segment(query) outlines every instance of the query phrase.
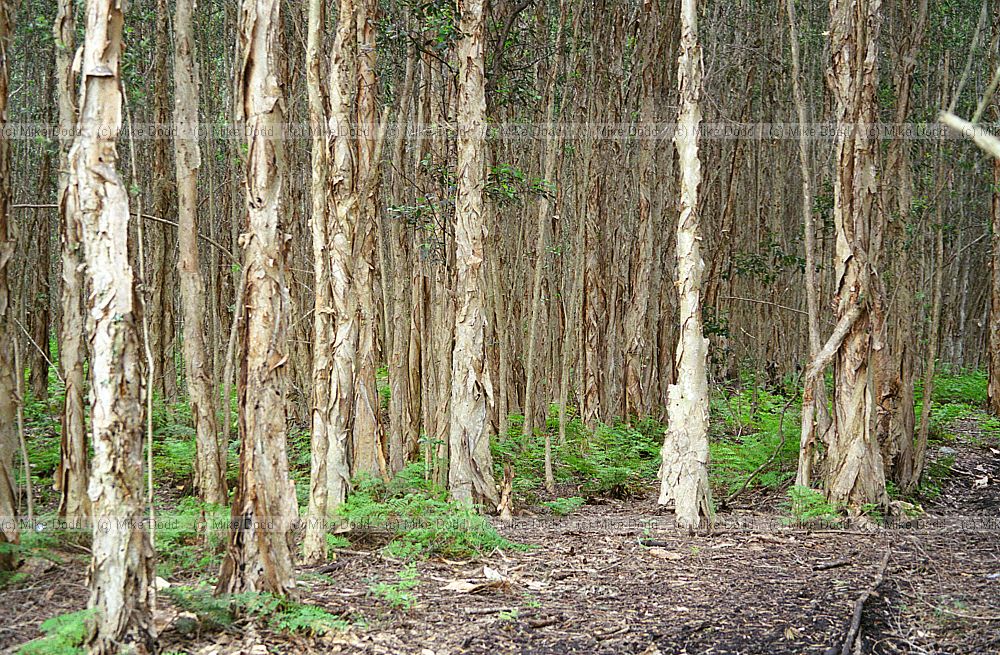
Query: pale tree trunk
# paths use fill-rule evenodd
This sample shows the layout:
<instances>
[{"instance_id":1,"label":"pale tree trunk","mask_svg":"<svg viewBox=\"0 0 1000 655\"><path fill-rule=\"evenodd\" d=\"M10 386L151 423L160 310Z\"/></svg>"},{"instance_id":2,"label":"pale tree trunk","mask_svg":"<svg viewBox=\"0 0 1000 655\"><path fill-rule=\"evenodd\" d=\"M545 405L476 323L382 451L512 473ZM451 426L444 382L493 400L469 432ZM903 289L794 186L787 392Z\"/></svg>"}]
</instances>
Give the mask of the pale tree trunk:
<instances>
[{"instance_id":1,"label":"pale tree trunk","mask_svg":"<svg viewBox=\"0 0 1000 655\"><path fill-rule=\"evenodd\" d=\"M0 5L0 522L0 545L18 543L19 537L15 522L16 504L14 461L18 446L16 387L16 376L21 372L15 370L14 351L14 307L10 293L9 274L15 251L15 236L9 221L11 198L10 175L10 146L3 129L7 124L8 84L8 50L11 45L15 12L12 4L4 0ZM0 571L10 570L17 565L17 557L11 552L0 551Z\"/></svg>"},{"instance_id":2,"label":"pale tree trunk","mask_svg":"<svg viewBox=\"0 0 1000 655\"><path fill-rule=\"evenodd\" d=\"M178 271L183 319L183 345L188 390L196 437L195 485L201 499L209 503L224 504L228 501L226 486L226 444L219 444L216 406L211 367L206 355L205 340L205 287L199 264L197 178L201 163L198 139L198 71L195 42L192 33L192 17L195 0L176 0L174 22L175 144L175 161L178 203Z\"/></svg>"},{"instance_id":3,"label":"pale tree trunk","mask_svg":"<svg viewBox=\"0 0 1000 655\"><path fill-rule=\"evenodd\" d=\"M327 556L325 523L328 511L328 481L327 458L329 447L328 427L332 421L334 409L330 403L331 351L331 309L330 280L327 267L329 205L327 140L325 135L326 123L326 97L322 85L322 52L325 18L325 0L309 0L306 54L306 78L312 139L311 162L311 227L313 244L314 291L311 420L311 464L308 518L303 545L303 558L308 563L323 562Z\"/></svg>"},{"instance_id":4,"label":"pale tree trunk","mask_svg":"<svg viewBox=\"0 0 1000 655\"><path fill-rule=\"evenodd\" d=\"M80 116L77 136L69 155L70 167L69 194L82 228L85 275L88 291L87 330L91 353L91 435L94 451L89 483L89 495L95 520L92 538L91 589L90 607L97 611L87 642L90 653L117 653L124 648L145 652L155 650L153 563L154 552L141 522L144 514L143 471L144 422L142 361L139 331L139 298L134 292L128 249L129 201L125 185L116 169L116 136L122 121L122 96L119 72L124 17L119 5L109 0L89 2L81 70Z\"/></svg>"},{"instance_id":5,"label":"pale tree trunk","mask_svg":"<svg viewBox=\"0 0 1000 655\"><path fill-rule=\"evenodd\" d=\"M680 194L676 249L680 328L676 354L677 381L668 390L668 425L662 450L661 485L658 502L661 506L673 501L678 525L691 531L698 526L702 517L712 520L711 491L708 478L709 448L708 438L709 400L707 377L707 340L703 333L701 299L704 264L701 254L699 187L701 180L701 164L698 151L699 140L697 132L701 118L699 102L702 88L702 57L697 34L697 0L681 0L681 36L678 72L680 103L675 140L680 171Z\"/></svg>"},{"instance_id":6,"label":"pale tree trunk","mask_svg":"<svg viewBox=\"0 0 1000 655\"><path fill-rule=\"evenodd\" d=\"M380 417L380 401L376 386L378 316L376 306L375 276L377 200L379 167L377 159L380 144L375 132L378 128L375 32L378 6L377 0L357 0L357 104L356 115L360 136L355 141L357 217L354 233L353 293L356 297L358 312L358 339L354 387L353 460L352 472L387 476L388 469L382 442L382 431Z\"/></svg>"},{"instance_id":7,"label":"pale tree trunk","mask_svg":"<svg viewBox=\"0 0 1000 655\"><path fill-rule=\"evenodd\" d=\"M57 14L53 27L56 55L57 98L59 111L60 149L58 202L61 226L61 262L62 279L59 346L59 361L65 386L65 399L62 413L60 459L54 482L60 493L59 514L69 521L78 521L89 515L87 446L84 413L84 312L82 304L83 282L82 255L82 228L76 204L76 195L68 192L69 176L68 150L72 144L72 132L76 122L76 109L74 105L75 83L72 61L74 53L74 13L73 0L59 0Z\"/></svg>"},{"instance_id":8,"label":"pale tree trunk","mask_svg":"<svg viewBox=\"0 0 1000 655\"><path fill-rule=\"evenodd\" d=\"M248 137L245 188L248 218L247 233L241 238L244 249L246 319L244 323L239 384L240 474L230 513L234 524L217 586L217 592L242 592L265 591L281 595L291 592L294 586L292 527L297 519L296 493L289 476L286 448L286 396L289 300L286 279L286 252L289 239L280 220L285 213L283 190L285 163L282 136L284 119L283 68L278 59L281 48L280 0L244 0L241 13L237 78L237 120L243 123Z\"/></svg>"},{"instance_id":9,"label":"pale tree trunk","mask_svg":"<svg viewBox=\"0 0 1000 655\"><path fill-rule=\"evenodd\" d=\"M327 512L331 512L345 500L350 487L355 399L354 395L359 329L357 299L353 291L354 240L358 214L353 161L355 144L352 138L353 102L357 93L355 4L353 0L340 0L336 40L331 55L329 78L330 130L328 159L329 165L328 182L330 214L326 235L329 245L327 266L330 283L330 336L332 340L332 366L329 383L328 409L324 410L328 443L326 463L327 489Z\"/></svg>"},{"instance_id":10,"label":"pale tree trunk","mask_svg":"<svg viewBox=\"0 0 1000 655\"><path fill-rule=\"evenodd\" d=\"M799 139L799 156L802 181L802 208L804 231L805 269L805 283L808 314L807 318L810 358L814 362L821 350L821 341L819 325L819 306L815 256L816 250L811 171L807 137L803 131ZM830 424L825 385L823 378L825 366L804 379L800 448L796 484L807 487L811 485L817 440L823 437ZM799 51L799 42L794 0L785 0L790 33L793 93L800 130L805 129L808 120L804 93L802 88Z\"/></svg>"},{"instance_id":11,"label":"pale tree trunk","mask_svg":"<svg viewBox=\"0 0 1000 655\"><path fill-rule=\"evenodd\" d=\"M452 497L464 503L480 503L494 509L499 500L493 475L487 405L493 402L493 390L486 362L484 338L485 327L483 262L485 233L483 194L485 179L486 130L484 65L485 17L483 0L459 0L460 30L464 36L458 44L458 144L456 212L455 218L456 300L454 343L452 367L449 448L449 490Z\"/></svg>"},{"instance_id":12,"label":"pale tree trunk","mask_svg":"<svg viewBox=\"0 0 1000 655\"><path fill-rule=\"evenodd\" d=\"M875 402L872 386L872 345L870 303L872 268L876 253L880 219L877 213L877 181L875 145L861 126L873 124L876 118L877 44L881 19L879 0L830 0L831 63L828 74L839 129L835 146L834 223L836 238L834 285L837 318L841 319L858 307L862 308L836 353L834 383L834 413L826 462L826 492L832 503L856 509L867 503L885 504L887 500L882 458L874 430Z\"/></svg>"}]
</instances>

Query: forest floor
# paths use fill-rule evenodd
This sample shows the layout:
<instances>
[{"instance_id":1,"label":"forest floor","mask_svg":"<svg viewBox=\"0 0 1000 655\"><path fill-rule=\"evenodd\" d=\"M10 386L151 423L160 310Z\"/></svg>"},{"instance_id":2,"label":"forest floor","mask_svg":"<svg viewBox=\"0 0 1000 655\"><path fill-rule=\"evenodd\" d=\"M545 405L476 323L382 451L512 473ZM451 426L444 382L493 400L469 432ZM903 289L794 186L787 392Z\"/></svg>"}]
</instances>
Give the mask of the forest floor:
<instances>
[{"instance_id":1,"label":"forest floor","mask_svg":"<svg viewBox=\"0 0 1000 655\"><path fill-rule=\"evenodd\" d=\"M164 652L210 655L285 653L410 653L429 655L468 653L851 653L1000 653L1000 442L973 421L958 421L947 446L933 445L931 465L946 469L934 498L923 503L925 514L879 526L871 524L808 529L790 523L771 498L758 493L720 514L713 534L680 535L671 527L672 517L657 510L654 496L582 506L568 517L526 513L506 525L494 522L503 537L531 548L500 551L475 559L429 558L410 563L387 555L375 537L355 539L325 566L300 568L297 607L319 607L345 621L329 631L279 629L260 615L213 627L162 593L157 614ZM16 652L17 645L40 636L41 621L86 606L86 548L60 549L53 557L29 559L28 576L0 591L0 651ZM193 584L210 571L176 571L169 584ZM308 623L308 611L298 621Z\"/></svg>"}]
</instances>

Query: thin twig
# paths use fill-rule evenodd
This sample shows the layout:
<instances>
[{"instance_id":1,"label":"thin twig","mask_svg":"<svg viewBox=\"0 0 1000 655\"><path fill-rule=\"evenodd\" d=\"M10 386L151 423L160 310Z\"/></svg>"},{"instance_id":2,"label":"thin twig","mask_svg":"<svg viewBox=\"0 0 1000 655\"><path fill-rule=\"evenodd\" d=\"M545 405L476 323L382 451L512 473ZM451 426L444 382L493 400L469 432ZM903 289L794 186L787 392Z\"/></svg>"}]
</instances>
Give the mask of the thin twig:
<instances>
[{"instance_id":1,"label":"thin twig","mask_svg":"<svg viewBox=\"0 0 1000 655\"><path fill-rule=\"evenodd\" d=\"M16 325L20 328L31 344L39 353L44 359L50 368L52 369L60 383L65 384L65 381L60 374L58 369L45 352L37 343L32 336L20 321L15 316L13 319Z\"/></svg>"},{"instance_id":2,"label":"thin twig","mask_svg":"<svg viewBox=\"0 0 1000 655\"><path fill-rule=\"evenodd\" d=\"M857 600L855 604L852 620L841 649L841 655L850 655L856 640L860 631L860 626L865 604L871 595L875 593L883 581L885 572L891 555L891 549L887 548L880 565L873 584L865 590Z\"/></svg>"},{"instance_id":3,"label":"thin twig","mask_svg":"<svg viewBox=\"0 0 1000 655\"><path fill-rule=\"evenodd\" d=\"M767 460L754 470L743 483L740 488L725 498L722 503L723 508L746 490L751 482L762 472L768 468L778 456L785 444L786 440L783 428L783 424L786 413L796 396L792 395L786 402L782 409L779 421L778 431L779 433L779 443ZM797 385L799 379L796 379L794 384Z\"/></svg>"},{"instance_id":4,"label":"thin twig","mask_svg":"<svg viewBox=\"0 0 1000 655\"><path fill-rule=\"evenodd\" d=\"M220 251L233 263L238 263L238 261L230 251L225 247L212 238L198 232L197 236ZM171 226L179 229L179 224L173 221L149 214L135 212L131 212L131 216ZM15 204L10 207L13 209L54 209L59 206L55 204L22 203L24 204Z\"/></svg>"},{"instance_id":5,"label":"thin twig","mask_svg":"<svg viewBox=\"0 0 1000 655\"><path fill-rule=\"evenodd\" d=\"M769 301L760 299L731 296L724 296L719 299L722 300L734 300L772 306L792 312L808 316L808 312L800 309L794 308Z\"/></svg>"}]
</instances>

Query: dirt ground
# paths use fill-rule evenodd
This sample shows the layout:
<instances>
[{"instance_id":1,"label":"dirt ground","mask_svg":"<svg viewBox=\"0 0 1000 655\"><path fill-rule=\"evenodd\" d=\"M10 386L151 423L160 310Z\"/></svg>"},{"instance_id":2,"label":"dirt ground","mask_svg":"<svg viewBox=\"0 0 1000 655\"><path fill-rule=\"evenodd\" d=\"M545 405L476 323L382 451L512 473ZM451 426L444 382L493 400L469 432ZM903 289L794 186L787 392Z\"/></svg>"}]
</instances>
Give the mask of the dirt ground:
<instances>
[{"instance_id":1,"label":"dirt ground","mask_svg":"<svg viewBox=\"0 0 1000 655\"><path fill-rule=\"evenodd\" d=\"M372 584L395 581L403 562L382 556L377 549L341 551L325 568L301 570L299 601L321 606L353 623L346 631L318 637L288 636L246 622L221 633L181 630L168 600L160 603L163 651L209 655L285 653L409 653L429 655L468 653L633 653L646 655L684 653L1000 653L1000 450L979 438L974 424L960 426L953 470L937 500L924 504L926 515L878 528L856 526L845 530L806 530L784 525L778 515L737 508L721 515L713 534L678 535L655 506L655 498L585 506L569 517L523 516L499 530L511 540L537 546L530 550L494 554L477 561L418 561L420 584L413 590L416 606L397 610L369 591ZM64 561L32 576L29 581L0 592L0 651L40 635L37 626L43 618L85 607L85 552L67 552Z\"/></svg>"}]
</instances>

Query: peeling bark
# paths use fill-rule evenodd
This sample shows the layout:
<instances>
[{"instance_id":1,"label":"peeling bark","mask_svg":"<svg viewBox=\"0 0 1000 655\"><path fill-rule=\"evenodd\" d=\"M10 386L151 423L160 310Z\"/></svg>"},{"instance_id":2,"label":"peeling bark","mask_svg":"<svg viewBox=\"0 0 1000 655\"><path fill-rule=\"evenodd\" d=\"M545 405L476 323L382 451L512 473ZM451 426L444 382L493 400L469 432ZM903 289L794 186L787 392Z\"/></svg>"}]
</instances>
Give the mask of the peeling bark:
<instances>
[{"instance_id":1,"label":"peeling bark","mask_svg":"<svg viewBox=\"0 0 1000 655\"><path fill-rule=\"evenodd\" d=\"M72 67L74 48L74 0L59 0L53 31L56 51L56 69L60 135L60 152L58 206L61 222L61 266L62 276L59 360L65 387L61 426L60 462L54 477L55 486L60 492L59 516L71 521L78 521L86 517L90 511L87 493L89 474L84 412L84 348L85 316L82 302L83 284L82 227L77 207L77 196L69 190L69 153L77 112L74 104L75 76Z\"/></svg>"},{"instance_id":2,"label":"peeling bark","mask_svg":"<svg viewBox=\"0 0 1000 655\"><path fill-rule=\"evenodd\" d=\"M178 203L178 242L179 248L178 271L183 319L183 345L188 390L196 438L195 486L201 499L209 503L224 504L228 501L226 486L226 460L227 444L219 443L215 394L210 363L207 358L205 344L205 287L200 268L197 213L198 209L197 178L201 163L197 134L198 118L198 71L195 42L192 35L192 16L195 4L193 0L176 0L174 21L175 141L175 161Z\"/></svg>"},{"instance_id":3,"label":"peeling bark","mask_svg":"<svg viewBox=\"0 0 1000 655\"><path fill-rule=\"evenodd\" d=\"M327 264L329 207L327 139L325 135L326 106L327 100L322 84L322 70L321 55L325 21L324 0L309 0L306 54L306 76L310 122L313 133L311 156L311 221L314 275L314 295L311 416L311 464L308 520L303 546L303 557L306 562L315 563L324 561L327 555L325 522L328 512L328 484L327 455L329 447L328 426L331 422L333 409L330 403L331 349L331 293Z\"/></svg>"},{"instance_id":4,"label":"peeling bark","mask_svg":"<svg viewBox=\"0 0 1000 655\"><path fill-rule=\"evenodd\" d=\"M281 134L284 122L284 72L276 55L281 51L280 0L244 0L241 10L239 59L237 66L237 120L244 124L248 140L245 187L248 231L241 237L246 271L246 317L244 321L239 386L240 476L232 503L230 543L218 578L217 593L265 591L280 595L292 593L294 585L292 525L298 520L295 490L288 473L286 445L286 397L288 349L289 293L286 281L286 260L289 237L282 224L285 159Z\"/></svg>"},{"instance_id":5,"label":"peeling bark","mask_svg":"<svg viewBox=\"0 0 1000 655\"><path fill-rule=\"evenodd\" d=\"M88 299L87 333L91 352L91 435L94 451L88 490L94 518L90 574L91 594L89 606L97 611L86 643L90 653L117 653L123 650L155 651L153 564L154 555L147 531L143 528L144 396L140 330L140 303L134 289L128 250L129 201L125 185L116 170L117 156L115 139L122 122L122 95L119 68L124 17L119 4L110 0L96 0L88 4L81 74L80 114L77 137L69 154L70 172L67 206L72 207L81 226Z\"/></svg>"},{"instance_id":6,"label":"peeling bark","mask_svg":"<svg viewBox=\"0 0 1000 655\"><path fill-rule=\"evenodd\" d=\"M887 504L882 457L874 430L875 402L872 378L872 346L870 296L875 287L872 281L881 227L876 205L878 195L875 145L865 130L855 127L872 124L876 121L877 45L881 20L880 0L830 0L831 65L826 76L835 102L835 113L839 129L835 146L834 223L836 237L834 284L837 317L841 318L860 307L860 315L846 334L835 358L833 417L826 464L826 491L831 502L856 510L867 503Z\"/></svg>"},{"instance_id":7,"label":"peeling bark","mask_svg":"<svg viewBox=\"0 0 1000 655\"><path fill-rule=\"evenodd\" d=\"M483 304L483 265L485 232L483 193L485 181L486 115L484 67L485 15L483 0L459 0L460 30L464 36L458 46L458 151L455 226L456 295L454 343L452 366L449 443L449 490L452 497L464 503L481 503L493 510L499 501L496 484L493 477L487 405L493 403L493 388L486 362L484 339L486 317Z\"/></svg>"},{"instance_id":8,"label":"peeling bark","mask_svg":"<svg viewBox=\"0 0 1000 655\"><path fill-rule=\"evenodd\" d=\"M708 341L703 332L701 299L704 264L701 254L699 187L702 179L698 132L701 116L699 103L702 87L702 56L697 34L697 0L681 0L681 36L678 72L680 103L677 132L674 139L680 168L680 193L676 248L680 330L675 357L678 380L668 390L668 424L662 450L661 485L658 503L664 505L673 502L679 526L692 530L698 526L702 517L712 520L711 491L708 479L709 447L708 439L709 401L707 374L707 353Z\"/></svg>"},{"instance_id":9,"label":"peeling bark","mask_svg":"<svg viewBox=\"0 0 1000 655\"><path fill-rule=\"evenodd\" d=\"M9 87L8 54L13 32L14 8L7 0L0 2L0 519L4 519L0 527L0 545L20 542L14 518L16 511L14 462L18 447L16 387L17 375L14 358L14 309L10 293L9 274L16 243L9 216L11 201L10 170L10 145L5 135ZM0 552L0 571L10 570L17 565L16 556L10 552Z\"/></svg>"}]
</instances>

